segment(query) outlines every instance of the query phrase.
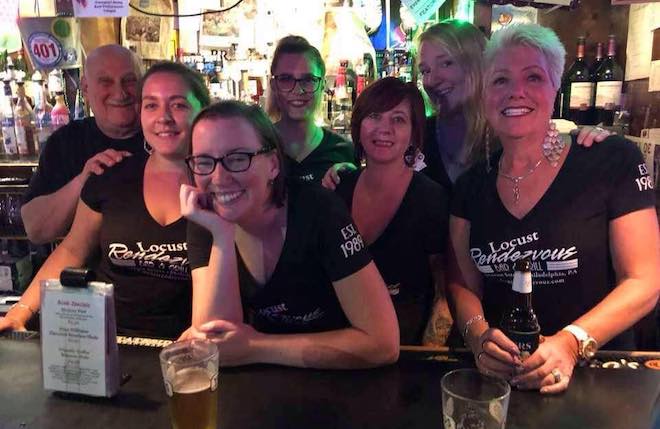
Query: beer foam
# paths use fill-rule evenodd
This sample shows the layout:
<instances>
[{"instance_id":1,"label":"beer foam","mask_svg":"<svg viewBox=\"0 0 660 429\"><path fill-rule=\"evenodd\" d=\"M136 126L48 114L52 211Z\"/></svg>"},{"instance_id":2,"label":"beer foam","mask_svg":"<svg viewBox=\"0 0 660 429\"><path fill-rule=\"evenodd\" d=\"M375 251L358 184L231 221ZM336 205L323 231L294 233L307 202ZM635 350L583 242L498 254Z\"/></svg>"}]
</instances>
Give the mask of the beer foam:
<instances>
[{"instance_id":1,"label":"beer foam","mask_svg":"<svg viewBox=\"0 0 660 429\"><path fill-rule=\"evenodd\" d=\"M210 388L211 384L211 376L204 368L186 368L179 371L177 371L173 385L174 385L173 389L175 393L187 394L191 394L200 392Z\"/></svg>"}]
</instances>

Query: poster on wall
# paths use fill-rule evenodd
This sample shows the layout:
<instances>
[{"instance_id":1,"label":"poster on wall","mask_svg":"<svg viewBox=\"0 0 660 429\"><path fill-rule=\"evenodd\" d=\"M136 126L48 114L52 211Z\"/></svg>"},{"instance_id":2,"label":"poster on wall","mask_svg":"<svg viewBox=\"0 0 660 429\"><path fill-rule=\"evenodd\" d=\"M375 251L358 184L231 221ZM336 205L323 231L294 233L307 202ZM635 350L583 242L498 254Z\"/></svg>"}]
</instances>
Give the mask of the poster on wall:
<instances>
[{"instance_id":1,"label":"poster on wall","mask_svg":"<svg viewBox=\"0 0 660 429\"><path fill-rule=\"evenodd\" d=\"M73 9L75 17L126 17L128 14L128 0L75 0L73 3Z\"/></svg>"},{"instance_id":2,"label":"poster on wall","mask_svg":"<svg viewBox=\"0 0 660 429\"><path fill-rule=\"evenodd\" d=\"M21 37L34 69L49 70L56 68L64 69L77 68L81 66L81 43L79 23L76 18L66 17L49 17L45 18L20 18L19 25Z\"/></svg>"},{"instance_id":3,"label":"poster on wall","mask_svg":"<svg viewBox=\"0 0 660 429\"><path fill-rule=\"evenodd\" d=\"M432 17L435 13L442 5L446 1L442 0L401 0L404 5L406 6L413 16L416 22L420 24L425 22Z\"/></svg>"},{"instance_id":4,"label":"poster on wall","mask_svg":"<svg viewBox=\"0 0 660 429\"><path fill-rule=\"evenodd\" d=\"M660 24L660 3L647 3L649 4L631 5L629 11L629 17L627 43L626 52L625 81L650 78L653 44L653 32Z\"/></svg>"},{"instance_id":5,"label":"poster on wall","mask_svg":"<svg viewBox=\"0 0 660 429\"><path fill-rule=\"evenodd\" d=\"M505 5L498 5L494 4L492 7L491 22L491 32L499 30L513 24L533 23L537 23L537 9L532 7L517 7L509 4Z\"/></svg>"},{"instance_id":6,"label":"poster on wall","mask_svg":"<svg viewBox=\"0 0 660 429\"><path fill-rule=\"evenodd\" d=\"M249 46L254 46L254 34L255 30L254 25L257 12L256 0L244 0L241 4L233 8L223 12L203 14L200 26L200 35L199 42L200 46L211 47L228 47L235 43L240 43ZM225 9L234 5L237 0L220 0L220 9ZM252 43L248 40L240 40L243 39L252 39Z\"/></svg>"},{"instance_id":7,"label":"poster on wall","mask_svg":"<svg viewBox=\"0 0 660 429\"><path fill-rule=\"evenodd\" d=\"M153 14L169 15L173 14L173 8L171 0L141 0L138 7L147 14L130 8L128 17L121 19L122 45L136 52L142 59L159 60L169 59L174 54L171 43L173 24L173 18L148 15Z\"/></svg>"}]
</instances>

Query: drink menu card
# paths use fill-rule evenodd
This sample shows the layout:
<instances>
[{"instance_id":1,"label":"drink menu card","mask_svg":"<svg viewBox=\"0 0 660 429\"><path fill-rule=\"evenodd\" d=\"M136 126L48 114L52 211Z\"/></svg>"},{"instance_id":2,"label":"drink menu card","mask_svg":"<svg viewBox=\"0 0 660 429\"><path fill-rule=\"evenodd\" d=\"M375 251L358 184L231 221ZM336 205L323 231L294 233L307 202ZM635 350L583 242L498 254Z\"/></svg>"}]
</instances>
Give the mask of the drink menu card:
<instances>
[{"instance_id":1,"label":"drink menu card","mask_svg":"<svg viewBox=\"0 0 660 429\"><path fill-rule=\"evenodd\" d=\"M42 364L44 385L45 389L95 396L113 396L119 389L119 375L113 295L113 285L97 282L91 282L85 287L63 287L58 280L46 280L41 284L42 304L41 316L42 348Z\"/></svg>"}]
</instances>

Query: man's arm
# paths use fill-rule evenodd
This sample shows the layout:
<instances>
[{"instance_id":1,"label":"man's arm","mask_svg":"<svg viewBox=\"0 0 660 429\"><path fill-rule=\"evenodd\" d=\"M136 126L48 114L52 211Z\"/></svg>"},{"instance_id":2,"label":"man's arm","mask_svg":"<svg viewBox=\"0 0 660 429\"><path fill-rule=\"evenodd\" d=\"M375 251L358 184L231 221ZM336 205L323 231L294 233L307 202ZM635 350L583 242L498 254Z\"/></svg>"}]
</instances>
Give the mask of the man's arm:
<instances>
[{"instance_id":1,"label":"man's arm","mask_svg":"<svg viewBox=\"0 0 660 429\"><path fill-rule=\"evenodd\" d=\"M131 154L127 152L108 149L106 151L98 153L87 161L82 172L61 188L53 193L36 197L23 205L21 209L22 220L29 240L35 244L47 243L65 235L72 223L79 197L84 184L91 174L101 175L106 168L113 166Z\"/></svg>"}]
</instances>

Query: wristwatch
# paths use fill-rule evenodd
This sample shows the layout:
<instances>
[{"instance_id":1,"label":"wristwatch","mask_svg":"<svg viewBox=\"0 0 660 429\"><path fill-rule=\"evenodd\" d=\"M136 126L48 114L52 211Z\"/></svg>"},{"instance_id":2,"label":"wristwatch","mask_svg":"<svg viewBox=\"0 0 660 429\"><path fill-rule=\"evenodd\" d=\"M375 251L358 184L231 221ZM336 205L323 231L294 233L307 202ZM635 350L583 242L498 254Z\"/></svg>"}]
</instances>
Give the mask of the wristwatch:
<instances>
[{"instance_id":1,"label":"wristwatch","mask_svg":"<svg viewBox=\"0 0 660 429\"><path fill-rule=\"evenodd\" d=\"M573 335L576 339L578 343L578 354L581 361L586 361L592 358L598 348L598 344L596 340L592 337L582 328L576 325L569 325L565 327L562 330L567 331Z\"/></svg>"}]
</instances>

